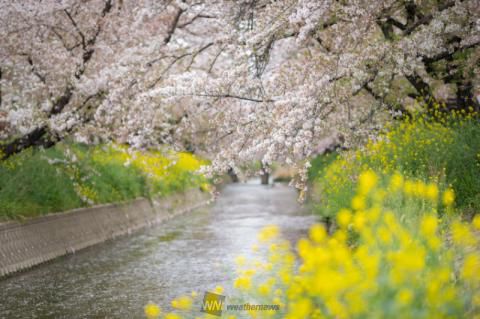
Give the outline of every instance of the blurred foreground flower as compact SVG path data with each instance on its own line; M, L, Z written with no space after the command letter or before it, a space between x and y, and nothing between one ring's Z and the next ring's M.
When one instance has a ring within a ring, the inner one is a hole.
M153 303L148 303L144 308L144 310L145 314L148 319L154 319L159 317L161 312L161 310L159 306Z

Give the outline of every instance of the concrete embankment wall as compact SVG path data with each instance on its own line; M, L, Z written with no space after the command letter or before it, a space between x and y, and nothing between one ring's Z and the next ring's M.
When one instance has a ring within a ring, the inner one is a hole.
M202 192L196 188L182 193L151 201L144 199L139 199L125 203L101 205L87 208L82 208L60 213L37 217L24 222L10 222L0 225L0 277L31 267L50 260L79 250L134 231L147 226L152 225L207 204L211 198L210 194Z

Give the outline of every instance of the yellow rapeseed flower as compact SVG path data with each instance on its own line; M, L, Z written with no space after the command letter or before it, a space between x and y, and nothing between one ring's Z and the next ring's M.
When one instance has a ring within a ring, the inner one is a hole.
M438 251L442 244L442 242L439 237L434 235L434 236L431 237L427 239L427 243L430 248L434 251Z
M312 225L309 231L309 235L313 242L320 243L322 242L326 239L327 235L327 233L324 225L320 224L316 224Z
M423 181L416 181L415 184L415 194L419 197L427 198L427 187Z
M365 196L359 195L357 195L353 197L352 202L352 208L355 210L362 210L366 208L366 200Z
M434 202L438 200L438 196L439 192L438 187L435 183L429 183L426 188L426 197Z
M475 244L475 238L474 236L467 225L457 220L452 223L451 227L452 239L454 243L460 246L471 246Z
M337 217L337 222L340 227L346 228L351 223L352 219L352 214L350 210L346 209L342 209L338 212Z
M364 227L367 222L367 220L366 213L363 211L359 211L354 215L353 220L353 225L356 230L359 231L363 230Z
M390 189L394 191L401 189L403 187L404 179L402 175L399 173L397 172L391 177L390 182Z
M191 309L192 305L192 301L191 297L187 296L182 296L175 299L171 302L173 308L184 310L188 310Z
M249 268L251 269L245 269L239 272L242 274L242 275L251 277L252 276L258 271L254 268ZM221 291L222 290L224 289L220 286L219 285Z
M391 233L386 227L380 227L378 230L378 238L385 244L389 244L392 242L392 238Z
M241 290L247 290L251 288L251 278L247 276L242 276L244 277L238 277L234 282L234 287Z
M403 289L399 291L396 298L397 303L403 306L407 305L411 303L413 299L413 294L411 290L407 289Z
M313 247L311 243L308 239L304 238L301 238L297 243L297 249L299 254L302 258L306 258L310 255L313 250Z
M366 215L369 221L373 223L377 222L381 214L381 208L378 206L374 206L366 211Z
M476 282L480 281L480 258L478 254L476 253L470 253L465 257L463 265L461 274L463 278L464 279L468 281L476 281Z
M347 233L343 230L339 230L335 232L332 237L337 240L337 242L341 243L346 241L348 237Z
M266 283L265 283L258 285L258 291L260 295L264 296L268 296L270 294L271 290L271 286Z
M415 182L408 180L404 183L404 190L405 194L410 195L411 195L415 194L416 190Z
M477 230L480 230L480 214L477 213L473 219L472 222L473 227Z
M238 266L244 266L246 264L246 260L245 256L241 255L240 255L235 258L235 262L237 265Z
M144 312L147 318L149 319L153 319L158 318L161 312L161 311L160 307L156 304L152 303L148 303L144 308Z
M376 185L378 181L378 176L372 171L370 170L362 172L359 176L358 185L358 190L360 194L364 194L364 195L370 192Z
M265 227L259 232L258 239L262 242L268 241L277 237L279 233L279 229L278 226L274 225L270 225Z
M292 304L290 312L287 314L286 318L289 319L301 319L308 318L312 310L312 304L311 300L306 298L302 298Z
M423 236L428 239L429 238L435 235L437 229L438 221L436 216L432 214L428 215L426 215L422 217L420 224L420 229Z
M450 188L443 193L442 200L444 205L446 206L450 206L454 203L455 197L454 191Z
M291 282L292 278L291 274L286 270L281 270L279 274L281 279L284 284L289 284Z

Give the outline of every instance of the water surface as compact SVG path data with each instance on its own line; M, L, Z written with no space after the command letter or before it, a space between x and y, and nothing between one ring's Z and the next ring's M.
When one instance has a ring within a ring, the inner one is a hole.
M300 208L296 201L296 191L283 185L261 186L257 180L246 184L234 184L226 186L216 202L211 205L172 219L162 224L113 241L95 246L37 267L31 270L0 281L0 318L143 318L143 306L150 301L157 303L165 310L169 309L170 301L177 296L194 291L201 293L218 285L229 286L234 279L234 258L240 254L249 256L258 231L266 225L275 224L281 227L283 234L292 241L303 235L314 219Z

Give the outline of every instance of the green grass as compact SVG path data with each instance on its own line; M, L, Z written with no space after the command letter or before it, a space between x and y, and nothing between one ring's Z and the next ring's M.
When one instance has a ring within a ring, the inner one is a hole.
M70 209L82 206L82 202L75 192L72 183L66 174L42 159L40 153L28 150L8 162L17 162L16 166L7 169L4 162L0 167L0 216L10 218L27 216L30 214L35 214L41 211L48 212L64 209ZM51 150L48 155L53 155L57 151Z
M480 126L478 115L469 115L457 113L446 114L436 112L433 116L429 114L423 114L405 121L393 123L380 137L378 141L371 141L365 146L355 151L348 151L339 155L331 154L320 156L312 160L312 166L309 172L309 178L315 189L313 197L314 210L323 217L333 217L341 207L349 207L356 190L356 180L360 172L369 169L386 178L397 172L409 178L438 184L441 190L451 187L455 192L455 207L463 213L470 216L480 211Z
M446 175L447 183L451 184L456 193L457 198L456 202L458 206L470 214L480 212L480 124L478 121L469 123L455 130L455 142L448 146L446 153Z
M323 171L329 165L338 157L338 153L336 152L330 152L332 153L328 153L317 156L310 161L311 166L308 171L308 178L311 182L312 181L318 178L319 176Z
M68 143L59 143L55 147L47 149L31 148L0 163L0 220L19 219L96 204L124 201L140 197L160 196L204 185L207 181L204 177L194 173L198 165L199 161L189 154L181 154L181 159L177 161L179 155L171 152L165 155L159 152L136 152L133 156L124 148L108 145L95 146L91 147L84 145ZM128 165L127 158L133 163Z

